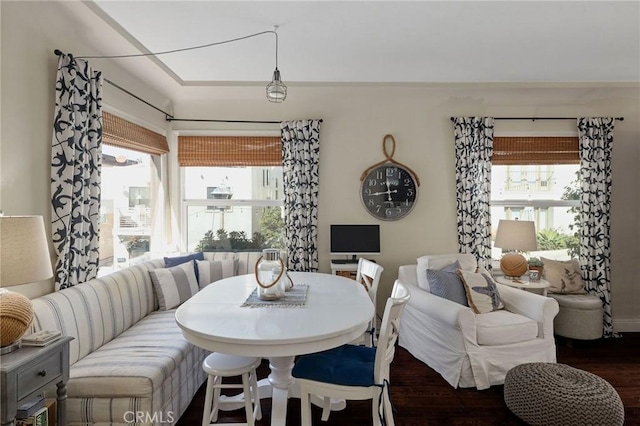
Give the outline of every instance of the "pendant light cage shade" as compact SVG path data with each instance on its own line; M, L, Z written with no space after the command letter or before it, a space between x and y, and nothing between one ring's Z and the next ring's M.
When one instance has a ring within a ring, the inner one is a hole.
M266 96L269 101L275 103L279 103L283 102L286 98L287 94L287 87L281 80L280 71L276 68L273 74L273 78L271 82L266 86Z

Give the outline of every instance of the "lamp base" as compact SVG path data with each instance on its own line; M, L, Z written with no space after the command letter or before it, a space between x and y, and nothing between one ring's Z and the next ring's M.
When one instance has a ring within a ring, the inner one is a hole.
M17 341L12 343L6 346L0 347L0 355L4 355L12 352L20 348L22 346L20 345L21 341L19 340Z
M527 272L528 268L528 263L526 259L521 254L515 253L507 253L501 258L500 263L500 267L503 273L507 277L515 277L519 278Z

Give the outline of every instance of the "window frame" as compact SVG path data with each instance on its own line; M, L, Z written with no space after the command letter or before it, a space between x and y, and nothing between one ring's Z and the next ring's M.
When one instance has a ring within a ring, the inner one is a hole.
M533 209L535 214L536 209L551 209L555 207L566 208L580 207L582 201L578 200L557 200L549 198L543 199L520 199L508 198L497 200L493 198L495 194L491 190L491 198L489 202L490 209L495 207L504 208L521 208L519 209L529 208ZM578 137L577 131L539 132L532 131L530 132L518 132L500 133L494 134L494 137L529 137L533 138L540 137ZM497 165L492 163L491 177L493 182L493 168L499 166L510 167L522 165L512 164L501 164ZM491 222L492 229L497 228L497 221L492 215ZM522 166L544 166L550 164L523 164ZM497 267L497 259L492 259L494 268ZM560 164L573 164L571 163L557 163Z
M215 199L189 199L185 198L185 186L186 184L185 171L186 166L180 166L177 160L178 136L229 136L233 137L252 136L263 136L280 137L282 133L278 130L248 130L226 131L174 131L176 144L176 163L179 178L178 187L180 211L180 246L184 252L188 247L188 214L187 214L189 206L205 206L224 207L228 206L232 207L236 206L257 207L279 207L284 208L284 198L281 200L262 200L240 199L229 199L225 200ZM275 166L263 166L266 167L277 167ZM220 167L218 166L209 166L212 167Z

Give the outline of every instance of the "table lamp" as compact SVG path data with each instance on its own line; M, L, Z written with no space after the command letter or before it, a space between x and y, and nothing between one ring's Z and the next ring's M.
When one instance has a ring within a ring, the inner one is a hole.
M0 354L8 353L19 348L19 340L31 324L33 316L32 302L25 296L19 293L7 290L5 287L46 280L53 276L47 238L42 216L0 216L0 288L0 333Z
M526 259L522 254L516 252L533 251L537 250L537 244L535 228L535 223L532 221L510 220L500 220L498 226L494 245L499 248L517 251L503 255L500 261L500 267L505 276L517 278L525 274L528 269L528 264Z

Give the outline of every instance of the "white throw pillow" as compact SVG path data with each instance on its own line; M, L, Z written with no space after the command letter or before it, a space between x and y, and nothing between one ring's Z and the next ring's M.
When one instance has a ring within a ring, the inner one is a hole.
M199 287L201 289L212 283L221 279L231 277L237 275L239 260L237 259L224 259L226 260L204 261L196 260L199 276Z
M165 311L177 307L198 292L199 290L192 261L170 268L159 268L149 271L150 276L158 299L159 309Z

